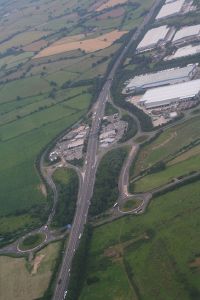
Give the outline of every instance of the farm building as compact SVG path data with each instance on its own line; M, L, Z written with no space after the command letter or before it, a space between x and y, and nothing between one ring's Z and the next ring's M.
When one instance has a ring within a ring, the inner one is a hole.
M171 55L166 57L165 60L169 60L176 59L189 56L195 55L200 53L200 45L187 45L189 46L182 47L178 49Z
M185 0L178 0L174 1L166 1L165 3L160 10L157 16L156 15L156 20L160 20L160 19L177 15L181 13L184 5L185 4Z
M136 76L132 79L130 80L128 84L125 88L123 92L124 93L141 92L147 89L156 87L161 86L179 83L181 82L185 82L190 80L193 79L197 72L197 66L196 64L192 64L182 68L176 68L164 70L156 73L151 73L138 76Z
M139 101L140 105L146 106L144 107L148 109L149 109L166 106L179 104L181 102L186 101L197 100L200 96L200 79L199 79L191 81L177 84L169 86L152 89L148 90Z
M200 24L198 25L188 26L184 27L177 31L172 41L173 44L177 45L182 44L196 40L200 40Z
M172 34L172 30L174 35L174 28L173 30L167 26L165 25L163 26L162 26L155 28L152 29L147 32L142 40L137 47L136 51L139 53L151 50L160 45L164 45L169 41L172 39L173 35Z

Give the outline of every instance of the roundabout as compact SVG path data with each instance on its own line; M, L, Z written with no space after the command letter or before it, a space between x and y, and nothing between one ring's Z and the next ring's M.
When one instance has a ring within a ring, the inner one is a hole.
M144 202L140 199L136 198L133 198L129 199L122 203L119 207L119 211L122 213L130 213L135 211L139 208L140 208L143 203Z
M46 234L41 232L39 233L31 234L26 236L21 240L20 241L18 245L18 250L21 252L31 251L35 249L41 245L41 244L45 242L46 238Z

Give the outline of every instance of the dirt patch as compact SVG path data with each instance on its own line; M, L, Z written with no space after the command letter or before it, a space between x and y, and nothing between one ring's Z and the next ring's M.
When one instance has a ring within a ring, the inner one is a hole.
M45 256L46 255L42 254L38 256L37 255L33 262L33 267L31 273L33 275L37 274L38 269L41 263Z
M120 7L119 7L117 8L116 8L108 12L106 12L97 17L98 20L104 20L108 18L115 18L123 16L125 11L124 8Z
M117 246L109 247L109 248L105 250L104 254L105 256L115 260L117 260L122 257L123 253L123 247L120 245L115 245Z
M145 240L149 239L149 237L145 232L145 234L134 239L131 239L125 242L118 244L115 245L108 248L104 251L104 256L105 256L112 259L112 261L119 261L123 256L124 250L129 246L141 240Z
M24 47L23 48L24 51L31 52L40 51L40 50L48 45L48 42L44 40L39 40L41 41L37 41L30 44Z
M120 31L116 30L111 32L92 39L81 40L69 42L63 41L63 39L60 40L43 50L38 54L33 59L50 56L63 53L66 52L80 49L86 52L94 52L108 47L112 45L114 41L118 40L123 35L128 32L126 31Z
M197 257L195 260L190 263L190 267L192 267L199 268L200 266L200 257Z
M160 148L164 146L168 143L174 138L177 136L177 133L175 132L171 134L171 136L162 143L159 144L153 147L152 150L155 150Z
M40 184L39 187L39 189L46 198L47 196L47 192L46 188L44 184Z
M126 3L128 0L107 0L109 1L105 1L105 3L104 3L97 8L96 11L101 11L105 9L107 9L113 7L117 5Z

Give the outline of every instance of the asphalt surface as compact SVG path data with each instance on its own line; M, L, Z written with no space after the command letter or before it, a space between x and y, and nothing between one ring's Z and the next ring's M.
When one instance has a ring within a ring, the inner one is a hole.
M139 145L134 144L132 147L131 151L130 151L128 156L124 163L120 174L118 186L119 194L121 199L127 198L129 195L128 189L129 183L129 172L130 166L132 163L135 157L136 156L139 149Z
M97 166L98 136L100 128L101 121L104 115L105 107L106 102L110 99L110 90L112 81L117 70L127 52L131 46L133 42L137 40L145 26L149 23L157 7L161 2L161 0L157 0L154 4L142 23L138 28L136 32L133 34L128 43L124 48L118 58L114 64L100 93L95 106L96 110L93 115L93 118L90 132L88 142L86 157L82 176L83 176L82 183L79 188L79 195L77 203L77 207L68 243L66 250L64 254L62 263L57 280L53 297L52 300L61 300L65 298L66 293L69 281L70 275L70 270L73 257L76 250L79 244L80 240L80 236L82 235L87 218L91 198L93 193L93 189L95 181L95 177Z

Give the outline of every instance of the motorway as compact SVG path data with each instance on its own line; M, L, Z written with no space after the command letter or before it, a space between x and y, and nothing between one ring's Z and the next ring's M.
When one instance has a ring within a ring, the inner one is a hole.
M71 231L66 250L65 250L61 267L58 275L53 297L52 300L63 300L66 291L68 286L70 275L70 270L73 257L76 250L79 244L80 236L83 232L85 224L87 220L88 210L90 205L90 201L93 193L93 189L95 181L95 176L97 168L97 164L98 142L98 135L100 128L101 121L104 115L105 105L110 97L110 90L113 78L116 72L124 57L134 41L138 41L137 40L145 26L149 23L158 5L163 1L157 0L154 4L142 23L135 32L130 39L128 43L124 48L114 64L103 86L101 91L95 104L96 109L93 115L91 128L89 136L86 156L82 174L82 181L79 187L79 194L77 202L77 207L75 215L73 222Z

